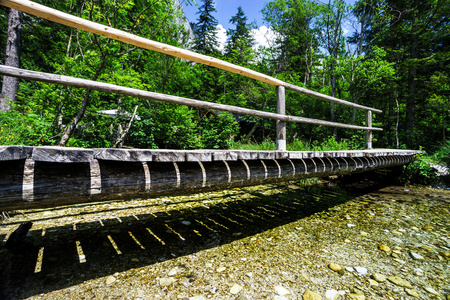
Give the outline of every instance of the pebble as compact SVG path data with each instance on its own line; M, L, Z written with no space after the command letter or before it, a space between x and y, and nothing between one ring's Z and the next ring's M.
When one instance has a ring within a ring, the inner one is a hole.
M424 271L423 270L419 268L415 268L414 271L415 275L419 276L423 276L424 275Z
M116 281L116 278L115 277L111 275L112 276L108 276L106 280L106 282L108 285L111 284Z
M339 292L336 290L327 290L325 294L325 298L329 300L335 300L339 298L340 296Z
M174 267L176 268L171 269L168 273L168 276L175 276L177 274L178 270L178 268Z
M411 257L417 260L421 260L425 258L424 257L417 253L411 251L410 253Z
M300 276L300 280L304 282L309 282L310 280L309 276L305 274L303 274Z
M235 284L231 287L230 292L231 294L235 295L239 293L243 288L243 287L237 284Z
M380 244L378 248L383 251L388 252L392 251L390 250L392 249L388 246L383 244Z
M388 277L388 280L398 286L400 286L412 289L413 288L411 284L407 281L399 277L395 276L390 276L392 277Z
M360 275L365 275L369 272L368 271L366 268L362 267L354 267L355 271Z
M309 290L305 292L302 297L303 297L303 300L322 300L322 296L319 294L315 292L309 291Z
M348 294L349 298L353 300L365 300L365 296L364 295L356 294Z
M343 268L338 264L334 263L330 263L329 266L330 269L334 271L339 272L343 271Z
M182 221L182 224L185 225L191 225L191 222L187 221Z
M276 286L275 289L276 293L281 296L285 296L290 294L290 291L285 288L282 286Z
M413 289L405 288L405 292L409 295L415 297L419 297L419 295L415 289Z
M361 236L366 236L370 235L366 232L362 231L360 232Z
M347 226L347 227L352 228L350 227L354 227L357 225L348 223Z
M355 271L353 267L345 267L345 269L349 272L354 272Z
M369 285L373 288L377 288L379 285L379 283L375 280L371 279L367 280L369 281Z
M379 273L374 273L372 276L372 278L378 282L385 282L387 279L388 278L384 275Z
M226 267L220 267L215 270L220 273L221 272L225 271L226 269Z
M424 288L426 292L427 290L427 292L435 295L439 295L439 293L433 288L429 286L425 286Z
M206 300L206 298L204 296L200 295L195 295L197 296L190 297L189 300Z
M170 285L175 281L174 278L170 278L164 277L162 278L160 278L159 283L161 287L171 286Z

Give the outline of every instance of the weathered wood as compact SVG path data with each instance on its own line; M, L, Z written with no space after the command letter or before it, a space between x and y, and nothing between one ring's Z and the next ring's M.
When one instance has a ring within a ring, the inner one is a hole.
M32 151L33 147L21 146L0 146L0 161L5 160L19 160L24 159L31 156Z
M368 149L372 149L372 132L371 130L367 130L366 133L366 148ZM368 127L372 127L372 111L370 110L369 109L366 113L366 126Z
M232 161L168 161L164 162L152 161L143 161L93 160L89 162L64 162L34 161L32 158L8 161L0 161L0 210L48 207L96 201L114 200L184 194L284 181L295 180L303 178L362 172L375 169L402 165L414 160L413 152L405 152L401 155L386 155L387 152L372 152L375 156L348 157L338 157L317 155L313 152L303 152L304 158L288 158L283 159L269 158L271 153L291 153L289 152L249 152L241 151L238 155L256 157L250 160L239 159ZM199 155L198 159L211 159L210 155L198 151L190 153ZM351 154L342 150L339 154ZM309 155L323 157L304 157ZM267 155L266 159L260 158Z
M282 121L278 120L276 122L276 144L277 150L282 151L286 151L286 123ZM277 98L277 113L280 115L284 115L286 114L285 103L285 89L283 86L279 86L276 88Z
M310 90L287 83L283 83L284 87L289 90L293 91L307 95L323 100L333 103L342 105L358 109L369 111L371 111L375 113L382 113L382 110L376 109L361 105L351 102L343 100L330 96L323 94Z
M66 76L26 70L10 67L0 65L0 74L21 78L22 79L40 81L50 83L66 85L75 87L114 93L150 100L154 100L200 108L217 110L246 115L256 116L258 117L278 120L286 122L293 122L320 125L359 130L370 130L382 131L382 128L357 126L295 116L282 115L274 113L260 111L234 106L215 103L162 94L105 83Z

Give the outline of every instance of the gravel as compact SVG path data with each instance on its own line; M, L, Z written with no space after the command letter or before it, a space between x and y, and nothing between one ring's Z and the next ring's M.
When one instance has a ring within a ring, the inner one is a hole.
M282 299L303 299L305 294L312 299L394 299L449 299L450 228L449 224L450 192L425 188L390 186L381 187L365 181L355 185L335 185L328 182L312 184L297 182L251 187L179 197L75 205L47 209L14 211L9 212L10 218L3 221L0 227L0 240L4 244L8 237L22 222L31 221L33 225L22 249L12 252L0 247L0 299ZM330 269L330 264L342 266L339 272Z

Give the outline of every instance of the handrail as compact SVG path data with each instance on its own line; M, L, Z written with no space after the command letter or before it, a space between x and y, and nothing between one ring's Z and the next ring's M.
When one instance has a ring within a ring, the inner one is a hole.
M376 113L382 113L382 110L377 109L364 106L343 100L293 85L262 73L221 60L216 58L201 54L181 48L154 41L108 26L74 16L45 6L28 0L0 0L1 5L19 10L48 20L96 34L139 47L159 52L211 66L248 77L275 86L283 86L287 89L318 98L330 102L339 104L358 109L369 111Z
M245 76L277 87L277 113L271 113L253 110L232 106L148 92L133 89L133 94L137 97L187 105L222 110L273 119L277 119L277 150L286 150L286 127L284 122L296 122L345 128L366 130L366 142L367 148L372 148L372 131L380 131L384 129L372 127L372 113L382 113L381 110L346 101L287 83L273 77L219 59L148 39L111 27L68 14L27 0L0 0L0 5L15 9L52 21L99 35L142 48L151 50L200 63ZM285 116L285 89L315 97L322 100L366 111L366 127L293 116ZM14 77L24 78L28 76L32 80L51 82L54 76L71 80L59 80L61 84L72 85L74 81L85 81L80 87L86 84L87 80L64 76L45 73L39 73L47 78L32 79L29 75L22 77L24 73L30 74L34 71L6 69L9 67L2 66L2 74L9 73ZM116 85L109 85L114 87L116 93L122 93L130 88L121 87ZM94 84L89 84L92 89L103 90ZM147 93L144 95L137 95L140 93ZM106 84L97 82L97 84L106 85Z
M273 119L285 122L292 122L303 123L336 127L359 130L372 130L381 131L381 128L359 126L307 118L254 110L235 106L180 97L141 90L112 84L66 76L27 70L1 65L0 66L0 75L10 76L22 79L37 81L55 84L60 84L69 86L119 94L146 99L190 106L200 108L217 110L260 117L262 118Z

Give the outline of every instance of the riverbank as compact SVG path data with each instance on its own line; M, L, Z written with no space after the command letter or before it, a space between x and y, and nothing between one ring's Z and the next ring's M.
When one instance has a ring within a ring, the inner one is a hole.
M2 247L0 257L2 297L6 299L93 299L303 299L319 299L334 294L341 299L449 299L450 224L449 220L450 192L425 188L376 185L369 181L361 181L356 184L325 184L305 185L300 182L253 187L179 197L79 205L43 210L15 211L1 226L0 236L3 241L21 222L32 221L33 226L27 239L35 245L20 253L11 254Z

